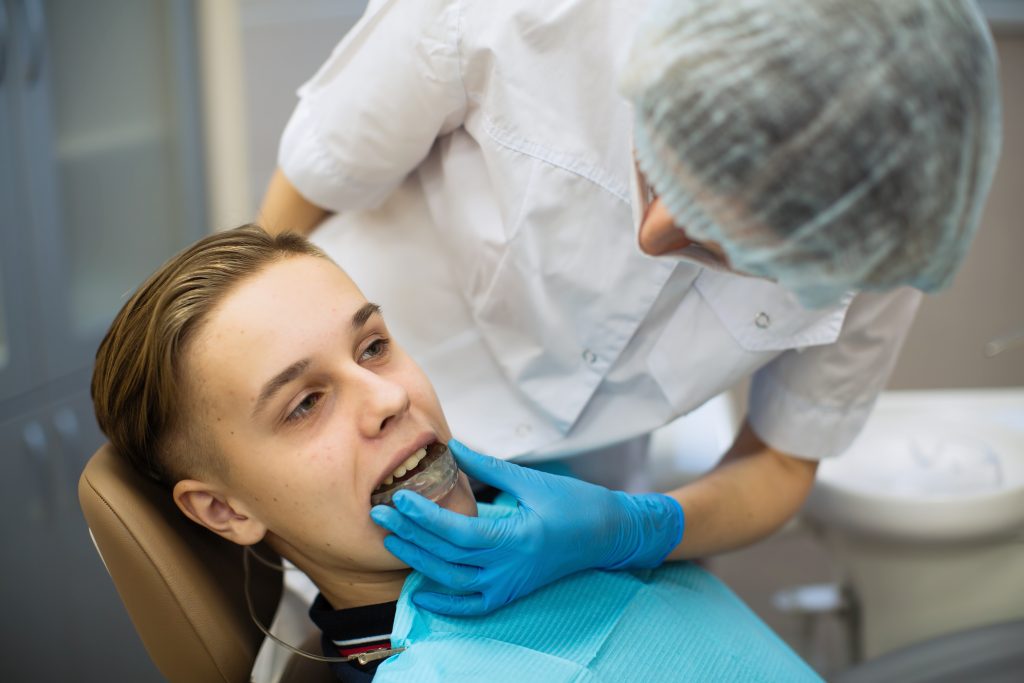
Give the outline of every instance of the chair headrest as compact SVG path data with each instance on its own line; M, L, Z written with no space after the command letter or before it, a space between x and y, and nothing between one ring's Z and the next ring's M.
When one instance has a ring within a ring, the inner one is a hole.
M229 683L247 682L263 636L250 619L243 592L242 549L191 522L177 509L168 490L140 475L107 444L88 461L79 482L79 497L83 512L109 573L153 662L170 681L221 681ZM282 574L252 561L250 590L257 615L265 625L271 622L282 592ZM262 556L277 561L277 557L268 547L255 548Z

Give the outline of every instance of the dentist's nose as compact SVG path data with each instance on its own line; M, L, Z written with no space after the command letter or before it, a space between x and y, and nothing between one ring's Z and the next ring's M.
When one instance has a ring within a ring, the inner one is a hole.
M373 438L380 434L397 418L409 411L410 403L409 395L402 385L372 372L367 371L363 377L363 390L359 399L361 403L360 414L360 428L366 438Z
M650 206L643 220L638 237L639 246L644 253L651 256L658 256L684 248L693 242L687 238L683 231L676 227L674 220L661 200L657 199Z

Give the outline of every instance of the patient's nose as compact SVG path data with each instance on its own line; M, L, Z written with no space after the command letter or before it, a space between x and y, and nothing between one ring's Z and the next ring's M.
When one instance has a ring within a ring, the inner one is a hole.
M383 432L394 419L406 413L410 405L409 395L402 385L371 372L367 372L364 378L364 389L361 396L360 421L360 428L365 437L373 437Z

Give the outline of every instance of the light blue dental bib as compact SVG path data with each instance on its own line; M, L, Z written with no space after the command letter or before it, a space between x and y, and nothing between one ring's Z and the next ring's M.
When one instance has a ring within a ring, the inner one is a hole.
M586 571L567 577L485 617L446 617L417 608L410 596L419 589L440 590L431 580L416 572L407 579L398 602L392 637L393 646L408 648L378 667L375 683L422 681L475 681L523 683L622 681L821 681L819 677L718 579L690 563L671 563L655 570L628 572Z

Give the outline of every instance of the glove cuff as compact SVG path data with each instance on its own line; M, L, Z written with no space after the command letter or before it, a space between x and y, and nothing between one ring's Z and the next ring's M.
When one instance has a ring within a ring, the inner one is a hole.
M659 493L638 495L633 495L617 492L623 499L624 506L627 511L627 522L631 528L624 536L633 542L627 548L625 558L605 567L610 570L627 569L647 569L659 566L668 554L678 546L682 539L685 526L685 516L681 504L672 497Z

